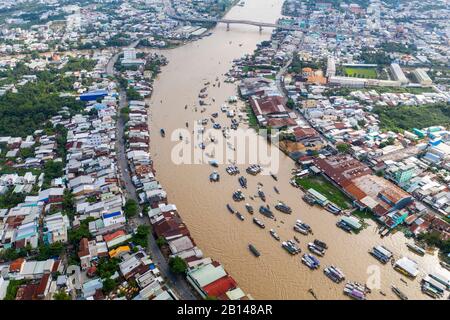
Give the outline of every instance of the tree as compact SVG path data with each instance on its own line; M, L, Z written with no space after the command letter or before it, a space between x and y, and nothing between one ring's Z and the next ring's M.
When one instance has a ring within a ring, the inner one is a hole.
M115 289L117 285L115 280L110 278L106 278L108 279L103 280L103 286L102 291L106 294L108 294Z
M163 247L162 246L167 244L167 242L165 238L161 236L156 240L156 242L159 247Z
M293 99L291 98L289 98L286 104L286 106L290 109L294 109L295 105L295 103Z
M135 234L133 235L132 240L135 244L145 248L148 246L148 237L150 233L150 227L146 225L139 225Z
M110 258L112 259L105 258L101 258L98 263L96 271L100 278L104 279L109 278L118 270L119 260L116 258Z
M343 153L347 153L350 149L350 145L346 143L340 143L336 145L336 147L338 151L338 152Z
M137 202L133 199L128 199L125 204L124 209L125 214L128 219L137 215L139 211L139 206Z
M56 300L71 300L71 298L65 291L61 290L62 291L59 291L55 293L54 292L53 299Z
M176 257L170 258L169 261L169 266L172 272L177 273L183 273L185 272L187 268L187 264L184 259L181 258L177 256Z

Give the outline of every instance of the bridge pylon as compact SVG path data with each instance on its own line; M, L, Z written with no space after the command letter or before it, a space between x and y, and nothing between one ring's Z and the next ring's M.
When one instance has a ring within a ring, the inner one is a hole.
M263 31L263 27L261 26L259 26L259 32L261 33Z
M227 23L227 29L225 30L229 31L230 29L230 23Z

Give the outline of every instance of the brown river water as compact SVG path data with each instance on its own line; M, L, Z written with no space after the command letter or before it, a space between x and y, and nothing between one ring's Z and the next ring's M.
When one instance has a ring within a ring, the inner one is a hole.
M178 48L162 51L169 61L155 81L153 95L150 100L151 152L158 178L168 193L169 200L176 205L181 216L189 228L196 243L205 254L221 262L229 273L237 280L241 288L256 299L314 299L307 289L312 288L319 299L347 299L342 292L344 283L335 284L322 273L323 267L332 264L338 266L346 275L346 280L366 282L373 288L373 275L379 271L380 288L373 290L368 299L397 299L390 289L390 284L395 284L411 299L428 299L420 290L419 281L427 272L438 271L449 274L439 266L436 253L420 257L409 251L405 245L406 239L399 231L381 240L373 223L357 235L350 235L334 226L338 218L317 207L311 207L301 199L302 192L290 185L291 169L295 167L292 160L280 153L280 165L277 182L270 176L250 176L245 173L245 165L238 166L248 180L248 189L242 190L248 199L240 203L234 203L231 196L239 187L238 176L228 176L223 164L217 169L221 176L220 183L210 183L208 176L214 169L207 164L176 165L171 159L172 149L180 141L170 141L170 133L175 129L184 128L187 121L191 131L193 122L219 111L218 122L229 127L230 123L219 109L229 96L237 95L236 84L223 83L225 73L231 68L233 60L253 51L259 42L270 39L271 30L265 29L260 33L256 26L232 25L228 32L225 25L220 25L212 30L212 35ZM300 240L301 252L308 252L306 244L316 238L326 242L330 248L321 260L321 269L312 271L300 262L301 255L291 256L268 234L271 228L275 229L283 240L292 239L295 234ZM247 0L244 7L236 6L227 14L227 18L274 22L281 16L282 0ZM393 269L390 264L382 265L367 253L376 244L383 244L392 251L397 258L405 255L419 262L421 273L416 280L409 280ZM258 181L263 184L268 203L272 207L280 199L293 208L293 213L289 216L274 210L277 221L267 219L256 211L263 202L257 198L250 200L248 196L256 194ZM198 95L207 80L212 83L208 88L209 102L213 96L216 102L206 107L206 112L195 111L193 106L198 104ZM293 231L293 225L298 218L312 226L314 235L304 236ZM252 216L243 208L246 201L255 208L255 215L265 222L266 228L261 230L252 221ZM227 202L245 216L245 221L241 221L226 210ZM250 242L261 252L260 258L255 258L247 249ZM221 87L212 87L217 76L221 82ZM164 128L167 134L165 138L160 137L159 128ZM274 185L280 190L279 196L273 189ZM380 295L379 290L385 292L387 296Z

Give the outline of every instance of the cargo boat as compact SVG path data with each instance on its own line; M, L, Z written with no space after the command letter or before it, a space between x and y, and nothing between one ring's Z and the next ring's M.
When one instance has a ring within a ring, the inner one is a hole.
M301 252L301 249L297 247L297 245L291 240L287 240L289 241L282 242L282 247L292 255L295 255Z
M302 263L309 267L312 270L318 269L320 266L320 261L314 256L310 254L304 254L301 259Z
M243 195L242 191L238 190L237 191L233 193L232 197L234 201L239 202L245 200L245 196Z
M324 274L334 282L337 283L339 283L345 280L345 276L343 272L338 268L332 265L330 266L325 268L324 270Z
M424 251L426 250L420 247L415 244L412 244L408 243L406 244L409 249L419 255L424 256L426 252Z
M290 214L292 213L292 209L288 206L287 205L280 201L276 206L275 204L275 209L277 209L279 211L283 213Z
M274 214L272 212L268 207L264 206L260 206L259 210L260 214L261 214L271 219L275 218L274 217Z
M366 298L367 288L363 285L356 282L350 282L346 284L345 285L344 290L344 294L354 299L359 300L366 300Z
M315 245L320 247L324 249L328 249L328 247L326 243L317 239L315 239L314 242Z
M369 252L372 256L384 264L385 264L390 261L393 255L392 252L383 246L379 245L372 248Z
M240 178L238 179L241 186L241 187L246 188L247 188L247 180L244 176L240 176L242 177L238 177Z
M270 231L271 236L278 241L280 241L280 237L279 236L275 231L276 230L272 229Z
M253 222L261 228L263 229L265 228L265 224L260 220L258 218L254 217L253 220Z
M325 248L324 250L323 248L318 246L313 243L308 243L308 249L313 253L321 257L324 256L325 252Z

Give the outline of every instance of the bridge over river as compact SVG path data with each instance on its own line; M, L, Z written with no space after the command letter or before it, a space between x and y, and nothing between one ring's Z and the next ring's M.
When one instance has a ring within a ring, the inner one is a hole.
M302 28L296 26L273 23L262 22L247 20L242 20L224 19L204 18L184 17L177 15L171 15L170 17L177 20L194 23L223 23L227 25L227 30L229 30L231 24L240 24L251 25L259 27L260 31L261 31L263 27L272 28L278 28L283 30L298 31L302 31Z

